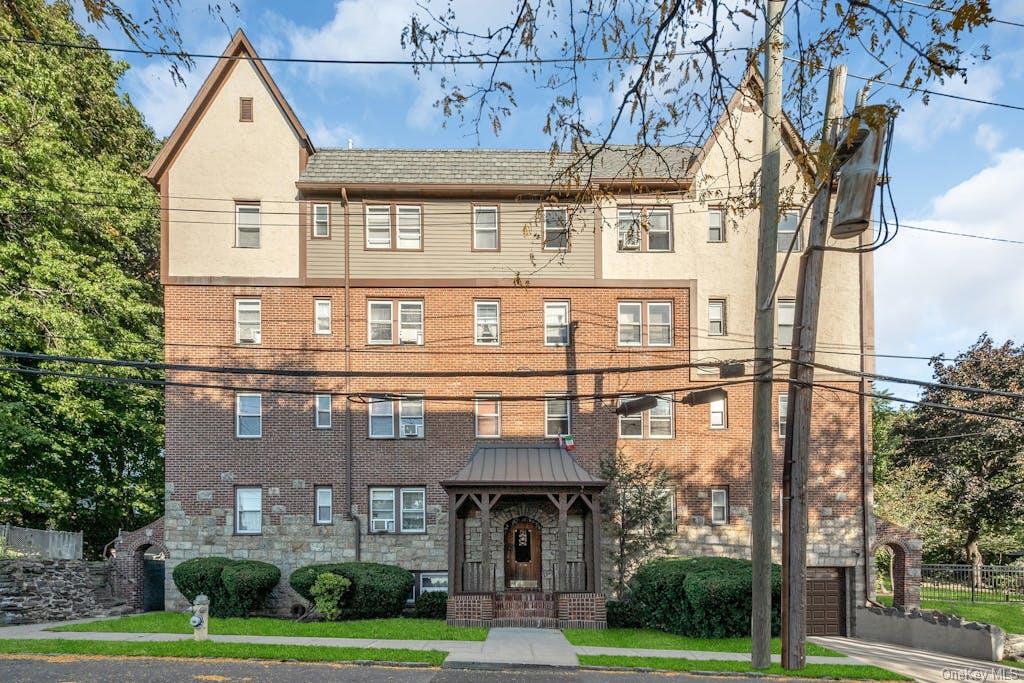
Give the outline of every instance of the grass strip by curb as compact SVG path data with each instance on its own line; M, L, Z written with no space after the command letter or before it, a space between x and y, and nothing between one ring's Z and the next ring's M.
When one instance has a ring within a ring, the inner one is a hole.
M489 631L485 628L448 626L443 620L402 618L361 620L334 622L298 622L286 619L253 617L249 618L211 618L209 622L210 635L246 635L331 638L363 638L387 640L417 640L484 641ZM192 629L185 614L173 612L151 612L142 614L77 624L64 625L49 630L58 632L99 632L192 634Z
M588 629L564 629L563 631L568 641L575 646L586 646L640 649L680 650L738 653L750 653L752 646L750 637L723 638L701 638L687 637L650 629L609 628L604 630ZM808 641L805 654L812 656L843 657L843 654ZM779 638L773 638L771 648L773 654L781 654L781 646Z
M290 660L306 662L353 662L360 661L408 663L420 662L439 667L447 655L445 651L425 650L291 645L182 641L138 642L46 639L0 640L0 654L56 654L157 657Z
M711 660L692 660L676 658L639 657L599 655L579 655L580 665L593 666L705 673L749 673L766 674L797 678L823 678L853 680L907 681L912 679L878 667L867 665L810 664L798 671L789 671L776 664L767 669L754 671L749 662L741 661Z

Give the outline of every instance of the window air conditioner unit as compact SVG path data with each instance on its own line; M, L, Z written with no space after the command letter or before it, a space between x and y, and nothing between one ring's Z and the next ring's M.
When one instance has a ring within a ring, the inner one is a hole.
M393 531L394 527L394 523L392 520L376 519L372 521L371 530L375 532L382 532Z
M496 332L493 328L489 327L484 327L481 331L480 337L480 341L485 342L492 342L497 341L497 336Z
M422 344L422 331L413 329L401 329L399 335L399 341L403 344Z
M420 436L420 426L415 424L404 424L402 428L402 433L403 437L416 437Z
M260 343L260 329L244 328L240 331L239 338L239 343Z

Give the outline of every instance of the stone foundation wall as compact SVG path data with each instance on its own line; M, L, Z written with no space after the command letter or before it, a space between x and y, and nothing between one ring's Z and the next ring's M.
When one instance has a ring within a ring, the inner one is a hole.
M855 636L866 640L902 645L913 648L989 661L1001 661L1004 655L1005 633L998 626L965 620L935 611L914 609L886 608L857 608Z
M97 591L105 587L106 563L79 560L17 559L13 560L0 560L0 624L9 625L60 621L103 615L107 612L97 599Z

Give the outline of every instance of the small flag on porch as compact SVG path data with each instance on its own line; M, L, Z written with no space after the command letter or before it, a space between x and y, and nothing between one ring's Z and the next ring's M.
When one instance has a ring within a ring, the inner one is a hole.
M560 438L561 446L567 451L574 451L575 447L574 438L570 433L565 435L561 435Z

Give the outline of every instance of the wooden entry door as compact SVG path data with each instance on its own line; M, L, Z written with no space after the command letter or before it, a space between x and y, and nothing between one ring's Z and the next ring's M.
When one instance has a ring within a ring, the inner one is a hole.
M507 590L541 590L541 529L538 523L531 520L520 518L506 524L504 545L505 551L505 582Z

